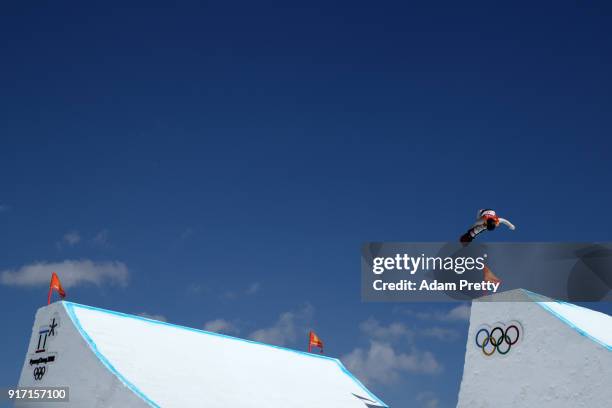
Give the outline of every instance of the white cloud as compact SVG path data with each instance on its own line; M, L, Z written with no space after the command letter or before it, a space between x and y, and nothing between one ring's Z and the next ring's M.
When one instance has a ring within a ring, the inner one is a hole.
M308 304L299 310L294 312L286 312L281 314L276 322L272 326L254 331L249 336L251 339L262 342L282 346L294 343L300 338L306 339L307 334L314 314L314 308Z
M393 322L386 326L382 324L374 318L370 318L360 324L360 330L371 339L377 340L392 344L397 343L402 340L414 341L416 337L431 338L442 341L453 341L460 337L457 331L449 328L436 326L421 328L410 328L403 323L399 322Z
M63 235L63 237L61 243L69 246L73 246L77 244L81 241L81 237L78 231L71 231Z
M4 270L0 272L0 283L9 286L37 286L48 285L52 272L57 272L64 288L68 288L83 284L93 284L99 286L108 283L121 286L126 286L128 282L129 274L128 268L124 263L116 261L104 262L95 262L85 259L83 260L66 260L62 262L39 262L26 265L14 270Z
M431 352L418 350L413 341L419 337L429 337L445 339L451 336L451 332L444 328L436 328L420 329L410 328L402 322L393 322L387 325L382 324L374 318L370 318L359 325L360 330L369 337L369 348L358 347L341 358L345 365L359 377L363 382L370 383L392 384L400 380L403 374L409 373L416 374L434 374L442 371L442 366Z
M418 393L415 399L418 401L423 408L438 408L439 406L439 399L436 394L430 391L426 391L424 392Z
M446 316L447 320L454 321L469 321L471 309L468 304L462 304L457 306L448 312Z
M261 286L259 282L254 282L249 285L244 291L240 290L236 291L231 291L233 290L223 292L219 294L219 298L226 301L230 301L235 300L243 295L254 295L259 291Z
M368 349L357 348L345 356L341 357L342 362L363 382L367 384L379 383L386 385L396 383L404 373L430 374L435 374L441 371L442 367L431 352L422 352L413 347L408 353L395 350L390 344L376 340L372 340Z
M205 323L204 330L219 333L227 334L229 335L234 334L238 334L240 330L236 324L231 322L224 319L219 318Z
M411 330L402 323L392 323L387 326L381 325L375 318L371 318L359 324L360 330L371 338L388 342L393 342L401 339L402 338L412 338L414 334Z
M109 232L107 229L103 229L96 234L92 240L93 244L101 247L105 247L109 245Z
M221 299L224 300L233 300L237 298L237 294L235 292L231 291L224 291L220 296Z
M461 304L448 311L427 311L423 312L419 311L414 311L410 309L398 309L400 313L418 318L420 320L428 321L451 322L469 321L470 315L470 306L467 304Z
M246 294L250 295L255 294L259 291L261 285L257 282L253 282L248 288L247 287Z
M208 293L211 291L210 290L201 284L193 283L187 287L187 292L190 294L195 295L199 295L204 293Z
M167 322L167 318L163 315L159 314L149 314L145 312L142 312L137 315L148 319L157 320L163 322Z
M459 333L455 330L447 328L434 326L435 327L423 328L418 330L417 332L420 336L432 338L442 341L452 341L457 339L460 337Z

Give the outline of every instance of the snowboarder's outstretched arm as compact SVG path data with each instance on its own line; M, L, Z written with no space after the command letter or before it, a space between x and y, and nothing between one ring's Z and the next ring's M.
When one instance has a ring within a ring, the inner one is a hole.
M505 225L511 230L515 230L516 227L509 221L508 220L503 218L499 218L499 223L501 223Z

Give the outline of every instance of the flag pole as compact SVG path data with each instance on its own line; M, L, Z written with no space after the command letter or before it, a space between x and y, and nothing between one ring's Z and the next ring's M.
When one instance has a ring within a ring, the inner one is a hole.
M309 332L309 337L308 352L311 353L312 343L311 338L312 340L312 331Z

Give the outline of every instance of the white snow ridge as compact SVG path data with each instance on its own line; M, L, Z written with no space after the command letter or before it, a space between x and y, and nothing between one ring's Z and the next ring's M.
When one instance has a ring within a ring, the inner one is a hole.
M149 319L67 302L58 302L38 310L28 350L19 381L19 387L69 387L69 402L54 402L52 406L63 407L223 407L248 408L335 407L362 408L387 406L360 383L337 359L268 345ZM21 401L19 407L40 407L42 403Z
M547 408L612 407L612 316L567 303L555 301L520 289L486 297L472 303L463 377L460 390L458 408L482 408L486 407L505 408L528 407Z

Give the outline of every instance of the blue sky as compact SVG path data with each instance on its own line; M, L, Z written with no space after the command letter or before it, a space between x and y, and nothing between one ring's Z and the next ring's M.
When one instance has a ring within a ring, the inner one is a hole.
M176 9L153 3L86 6L78 3L29 6L15 3L5 5L0 20L0 273L28 273L33 265L50 263L75 272L68 291L71 301L127 312L160 315L172 323L221 328L236 334L304 348L303 331L312 327L323 337L328 354L349 359L356 368L369 364L369 386L392 406L454 407L462 371L467 324L461 304L361 304L359 288L359 247L365 241L440 241L457 239L471 222L478 208L493 207L518 226L516 232L500 231L486 239L521 241L609 241L612 194L609 187L612 92L611 7L603 2L577 6L568 2L506 7L487 3L411 5L401 1L374 8L371 2L324 3L295 7L284 2L251 4L186 2ZM33 274L19 285L0 284L0 316L4 324L0 385L16 383L35 311L46 300L45 284ZM609 304L589 305L610 313Z

